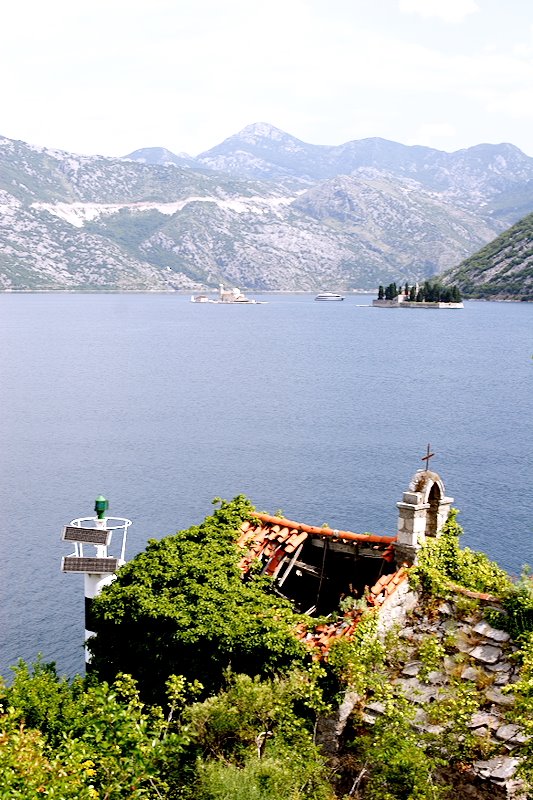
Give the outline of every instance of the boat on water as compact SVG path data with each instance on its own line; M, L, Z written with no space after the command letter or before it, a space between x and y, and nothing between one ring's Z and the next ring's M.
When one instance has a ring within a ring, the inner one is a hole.
M342 295L330 292L326 292L319 294L315 297L315 301L340 301L344 300L344 296Z

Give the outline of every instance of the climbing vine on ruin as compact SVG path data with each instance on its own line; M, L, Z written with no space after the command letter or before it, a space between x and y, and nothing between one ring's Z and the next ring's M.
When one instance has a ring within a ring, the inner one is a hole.
M96 671L101 678L112 681L118 672L129 672L137 679L144 698L162 702L162 690L169 675L178 673L201 682L207 691L221 687L225 669L250 674L267 676L309 659L308 651L293 633L298 619L290 604L273 593L270 579L252 572L249 580L243 582L236 542L238 529L244 520L253 516L254 508L245 497L239 496L231 501L220 501L220 507L201 524L159 540L151 539L145 551L121 568L116 579L94 602L95 636L91 646Z
M410 582L412 586L419 587L425 592L443 597L450 595L452 583L473 591L493 594L501 598L507 597L513 590L513 586L507 573L483 553L460 547L460 537L463 532L457 520L458 509L452 509L439 537L437 538L429 537L420 552L417 566L411 571Z

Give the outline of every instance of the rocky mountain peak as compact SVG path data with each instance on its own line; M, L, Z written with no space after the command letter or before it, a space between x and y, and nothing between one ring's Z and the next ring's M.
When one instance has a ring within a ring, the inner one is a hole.
M533 208L533 160L511 145L480 145L454 154L372 138L336 146L308 144L265 122L254 123L195 159L162 147L140 148L122 159L77 155L0 137L0 287L11 289L50 288L201 288L223 282L249 289L316 291L333 282L341 289L370 289L400 277L422 279L459 263ZM94 273L93 264L107 265Z
M294 154L305 153L313 145L308 145L295 137L267 123L259 122L247 126L239 132L225 139L222 143L198 156L198 160L208 164L210 159L244 152L254 157L266 155L275 161L279 160L280 156L287 153Z
M131 160L146 164L159 165L164 165L175 164L182 166L189 164L191 166L195 164L194 159L186 153L180 153L176 154L164 147L149 147L136 150L122 157L125 160Z
M283 143L289 141L300 141L278 128L265 122L257 122L247 126L234 136L229 138L238 138L251 143L256 143L260 140L265 139L272 142Z

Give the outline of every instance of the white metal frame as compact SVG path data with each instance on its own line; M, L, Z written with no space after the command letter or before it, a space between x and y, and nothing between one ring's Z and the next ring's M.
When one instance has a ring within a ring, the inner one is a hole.
M117 517L107 517L103 519L99 519L96 517L82 517L71 521L69 526L83 528L91 527L109 531L111 534L109 541L110 546L113 533L122 531L122 539L120 555L118 559L120 566L125 562L125 552L128 528L133 524L129 519ZM74 542L75 551L72 556L83 558L83 543L79 542ZM98 557L107 557L108 546L104 545L90 545L97 548Z

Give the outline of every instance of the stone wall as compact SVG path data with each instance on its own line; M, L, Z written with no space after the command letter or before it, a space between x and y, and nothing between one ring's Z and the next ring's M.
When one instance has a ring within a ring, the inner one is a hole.
M450 722L436 722L432 711L438 703L453 695L455 681L459 678L475 687L479 705L468 724L471 734L483 743L482 753L488 746L492 754L490 758L480 758L458 768L446 768L439 777L442 782L454 787L457 797L469 800L524 800L527 796L523 784L516 776L522 746L527 742L525 734L509 717L514 704L513 694L502 690L517 681L519 672L515 659L516 647L506 632L492 627L484 621L482 611L471 612L465 617L454 601L443 602L428 615L418 604L418 598L405 581L380 608L378 635L383 639L385 633L396 625L402 643L390 669L389 683L394 691L406 698L415 711L412 726L422 735L444 736ZM342 773L345 729L352 719L356 728L362 724L371 728L385 712L385 707L376 697L364 698L348 690L336 714L319 722L316 740L333 761L336 769ZM445 655L437 668L428 673L418 655L419 645L427 638L433 638L445 647Z
M418 602L418 594L411 589L408 580L400 584L394 593L386 599L379 609L378 622L378 634L381 638L385 636L386 632L396 625L404 627L408 614L414 610Z
M398 302L395 298L395 300L373 300L371 304L375 307L386 308L410 308L443 309L450 308L448 309L464 308L463 302L457 303L431 302L422 302L402 301Z
M460 771L450 768L441 770L437 777L439 782L451 787L456 797L460 800L505 800L528 800L528 793L522 781L513 778L518 764L518 759L510 757L497 757L486 761L477 762L474 766Z

